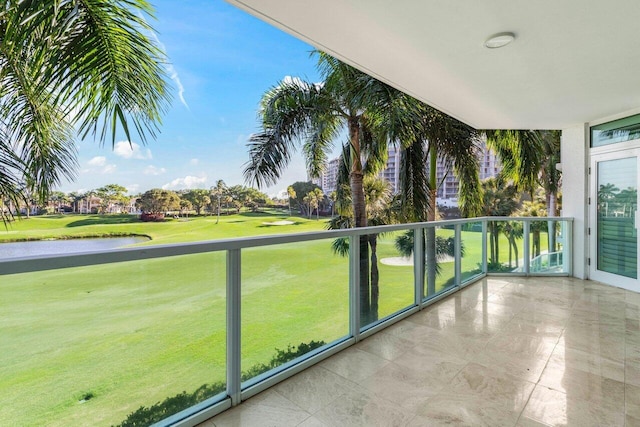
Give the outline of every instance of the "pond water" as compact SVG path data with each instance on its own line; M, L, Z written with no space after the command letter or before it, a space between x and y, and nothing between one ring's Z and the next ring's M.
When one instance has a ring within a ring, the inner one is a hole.
M84 252L101 251L118 248L150 240L144 237L116 237L114 238L95 238L79 239L57 240L50 240L4 243L0 243L0 259L4 259L59 254L67 254Z

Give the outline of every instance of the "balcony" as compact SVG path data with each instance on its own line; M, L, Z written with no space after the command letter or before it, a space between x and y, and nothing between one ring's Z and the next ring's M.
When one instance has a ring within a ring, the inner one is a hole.
M634 387L633 341L638 330L639 297L633 293L571 278L571 220L563 218L476 218L472 219L127 249L108 252L0 262L3 294L0 340L5 351L0 356L0 418L28 424L67 425L112 425L143 409L161 414L161 425L195 425L247 400L209 422L219 424L270 420L282 424L320 421L332 426L336 417L384 424L386 414L395 417L392 424L423 423L434 414L464 424L527 421L549 422L548 415L592 413L593 418L616 424L626 413L608 400L610 394L624 403L624 389ZM378 288L362 298L361 264L365 259L377 266ZM434 278L424 244L435 234L439 239L439 274ZM331 253L336 238L349 243L346 258ZM376 258L362 257L363 239L377 248ZM409 241L412 258L395 248ZM546 401L565 402L565 408L534 404ZM634 417L633 402L627 401L627 416Z
M541 426L546 425L603 426L640 425L640 405L640 294L596 283L570 278L487 277L374 335L204 423L201 427L248 426L256 425L345 426L403 425L414 426L460 425L469 426Z

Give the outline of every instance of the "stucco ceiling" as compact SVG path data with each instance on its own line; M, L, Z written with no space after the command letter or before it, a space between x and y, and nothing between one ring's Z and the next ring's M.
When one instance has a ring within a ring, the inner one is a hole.
M226 0L251 14L327 52L457 118L477 128L562 129L640 107L640 0L332 0ZM515 41L503 49L487 49L482 44L492 34L509 31L516 34Z

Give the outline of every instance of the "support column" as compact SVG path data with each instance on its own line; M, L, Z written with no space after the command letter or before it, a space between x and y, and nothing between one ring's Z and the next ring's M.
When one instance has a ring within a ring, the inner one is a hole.
M589 183L588 170L589 165L588 150L588 125L584 124L562 130L561 147L562 181L562 209L561 216L574 217L573 232L573 249L572 270L575 277L583 279L588 277L587 259L589 255L587 234L588 220L588 208L587 204Z

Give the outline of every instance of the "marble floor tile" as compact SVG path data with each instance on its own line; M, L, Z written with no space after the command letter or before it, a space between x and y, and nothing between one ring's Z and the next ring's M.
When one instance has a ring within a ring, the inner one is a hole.
M566 347L584 351L606 358L616 361L624 361L625 355L625 344L624 339L621 339L620 335L613 334L610 336L603 335L599 331L595 331L577 327L567 327L560 338L559 343Z
M241 405L226 411L214 418L212 425L216 427L265 427L296 426L312 415L305 411L284 397L273 390L268 390L248 400Z
M640 387L630 384L625 384L625 411L627 416L631 416L639 420L640 420Z
M371 394L357 391L355 392L350 392L340 398L333 404L314 414L317 419L330 426L352 427L363 427L367 426L378 427L389 426L397 427L406 426L415 415L402 409L396 404Z
M565 329L565 322L561 320L534 320L530 319L526 316L517 315L507 324L503 328L502 332L509 334L513 333L530 335L551 337L558 339Z
M420 409L416 418L412 419L409 425L413 427L424 426L476 426L499 427L514 426L518 418L519 412L505 412L490 401L481 400L474 396L463 396L448 392L442 392L426 401Z
M636 359L627 359L625 362L625 380L626 384L630 384L635 386L640 387L640 360Z
M535 384L531 382L514 377L506 373L474 363L470 363L463 368L451 381L449 385L443 390L444 392L467 397L471 400L475 397L478 401L491 402L492 406L506 413L520 413L527 402Z
M435 329L442 329L447 327L454 326L459 322L466 323L466 319L462 317L467 311L457 310L453 307L438 304L421 311L408 318L407 321L421 325L431 327Z
M373 335L359 342L354 348L373 354L387 360L393 360L410 350L415 344L413 341L407 340L383 331Z
M589 401L598 405L608 403L612 400L619 402L624 400L625 387L623 382L569 367L555 364L548 364L541 376L539 384L577 398Z
M380 370L373 376L359 382L360 389L392 402L410 412L415 413L417 409L421 407L428 398L437 394L448 384L465 365L465 362L457 363L449 361L437 360L431 363L420 360L419 363L414 363L410 366L391 363Z
M515 427L554 427L549 424L544 423L524 416L521 416L518 420L518 421Z
M365 351L355 349L351 351L341 352L321 362L317 365L341 376L353 382L357 382L375 374L380 369L389 363L389 361Z
M320 366L314 366L294 376L275 386L274 390L306 411L310 413L314 413L332 402L348 391L355 389L355 384L339 375L328 370Z
M622 382L624 382L624 363L622 362L608 359L595 354L575 349L558 344L555 348L548 362L546 369L551 369L559 371L565 368L570 368Z
M308 427L341 426L490 426L531 427L554 426L640 426L640 294L572 278L501 278L483 279L366 339L206 422L201 426L297 426Z
M326 424L317 418L313 416L311 416L298 425L297 427L331 427L330 425Z
M513 376L533 382L537 382L545 366L557 343L557 338L512 333L508 334L504 333L497 335L490 341L482 352L478 354L475 360L482 365L503 371Z
M555 426L578 426L583 427L594 426L619 426L624 425L624 402L618 402L618 406L595 405L589 401L568 395L560 391L550 389L542 385L537 385L534 390L521 416Z
M640 418L637 418L627 414L625 418L625 426L628 427L633 427L640 426Z
M430 339L431 336L435 336L440 332L436 329L409 321L403 321L390 326L384 330L384 332L415 343Z

